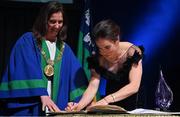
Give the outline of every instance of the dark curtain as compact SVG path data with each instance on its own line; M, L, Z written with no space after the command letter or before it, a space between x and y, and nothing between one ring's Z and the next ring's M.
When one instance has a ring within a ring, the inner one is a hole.
M2 74L8 61L10 52L14 44L18 38L19 37L25 32L30 30L32 26L34 19L38 12L40 5L41 4L35 5L34 5L31 3L26 4L22 3L5 2L1 2L0 7L0 12L1 16L0 21L0 41L1 39L0 48L0 68L1 74Z

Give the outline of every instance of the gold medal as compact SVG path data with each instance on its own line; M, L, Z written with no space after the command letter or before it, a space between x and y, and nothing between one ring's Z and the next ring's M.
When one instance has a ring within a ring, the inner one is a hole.
M60 45L60 51L58 55L55 59L55 60L48 59L45 51L39 46L40 50L41 48L41 53L46 62L47 65L44 67L44 74L45 74L47 79L52 78L54 77L52 77L54 74L54 67L53 67L55 63L56 63L61 60L65 45L63 41L61 44L63 45Z
M48 65L45 66L44 71L45 75L49 77L53 76L54 74L54 70L53 66L48 64Z

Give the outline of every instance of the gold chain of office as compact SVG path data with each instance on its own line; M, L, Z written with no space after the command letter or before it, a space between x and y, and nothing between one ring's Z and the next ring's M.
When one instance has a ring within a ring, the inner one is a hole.
M50 58L48 59L46 54L44 50L42 49L41 48L41 53L47 64L44 69L44 71L45 75L49 77L49 78L53 78L51 76L55 75L54 74L54 64L58 62L60 59L61 61L63 51L65 46L64 43L64 42L59 43L63 45L61 46L60 47L60 51L58 55L55 59L56 60L51 60Z

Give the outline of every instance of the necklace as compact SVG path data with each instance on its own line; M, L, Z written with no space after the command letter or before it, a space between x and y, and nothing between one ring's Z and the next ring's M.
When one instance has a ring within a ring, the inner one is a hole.
M51 58L48 59L46 53L43 49L41 49L41 53L47 64L44 69L44 71L45 75L49 77L49 78L53 78L51 76L55 75L54 74L54 64L59 61L62 57L62 54L65 46L64 42L60 42L60 51L57 57L53 60L49 59Z

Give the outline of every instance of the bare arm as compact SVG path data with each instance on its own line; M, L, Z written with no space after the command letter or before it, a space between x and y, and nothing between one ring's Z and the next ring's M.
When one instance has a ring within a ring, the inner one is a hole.
M78 104L70 102L69 104L68 102L68 105L65 110L68 111L74 111L74 110L78 111L82 109L88 105L92 101L95 96L98 89L100 80L99 77L101 77L97 74L95 72L94 70L91 70L91 75L92 73L91 79L87 88ZM94 73L96 74L94 75L93 75Z
M86 106L92 101L95 96L99 86L100 80L98 77L94 76L92 76L90 81L88 87L84 93L82 98L78 104L77 109L77 110L81 110L82 109Z

